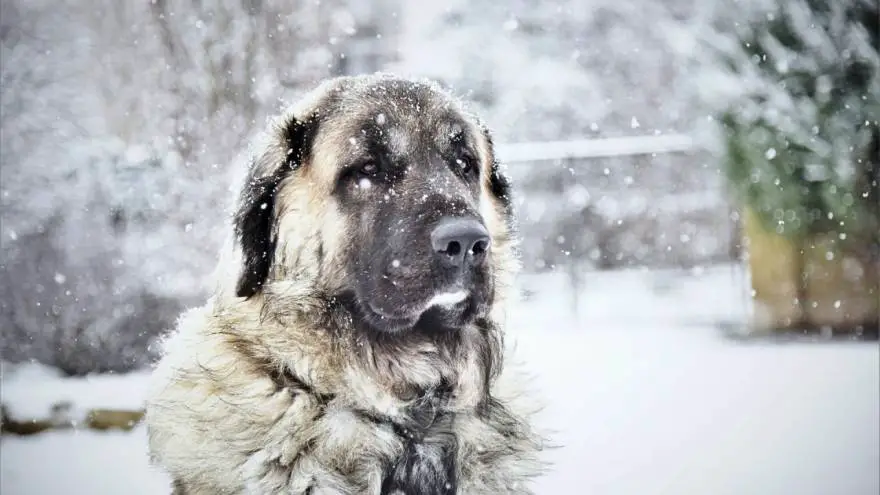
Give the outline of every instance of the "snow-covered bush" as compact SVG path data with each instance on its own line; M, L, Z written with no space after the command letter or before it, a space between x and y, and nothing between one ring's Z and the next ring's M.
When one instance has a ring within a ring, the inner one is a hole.
M2 84L0 135L2 259L0 266L0 357L13 361L35 359L77 374L95 370L121 370L144 365L152 358L149 342L172 325L181 308L203 297L228 210L230 171L266 115L276 111L282 98L290 99L332 72L335 50L329 36L342 41L353 28L339 10L340 2L189 2L170 0L147 2L4 1L0 18L0 80Z
M840 239L880 242L880 183L880 42L880 7L875 0L797 0L781 3L758 0L739 0L738 16L731 16L727 8L719 14L704 38L706 49L697 53L701 66L698 91L702 106L716 118L719 152L734 191L744 203L752 207L768 229L790 236L807 236L819 233L840 233Z

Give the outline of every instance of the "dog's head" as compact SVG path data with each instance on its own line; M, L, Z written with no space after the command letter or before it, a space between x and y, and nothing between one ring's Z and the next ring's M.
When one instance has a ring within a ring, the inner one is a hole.
M279 281L303 280L325 293L334 295L362 325L379 332L397 332L416 327L456 328L486 313L494 300L498 280L510 266L512 216L508 181L498 167L489 133L476 119L464 111L456 99L433 84L382 75L336 78L323 84L272 125L264 143L258 148L242 191L235 218L236 241L243 257L235 294L249 299Z

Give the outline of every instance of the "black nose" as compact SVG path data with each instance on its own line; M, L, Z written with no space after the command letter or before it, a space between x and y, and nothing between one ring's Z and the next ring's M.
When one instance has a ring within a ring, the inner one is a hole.
M490 245L490 237L488 232L479 220L469 218L443 218L431 233L431 240L434 251L445 261L459 267L469 263L476 263L483 260Z

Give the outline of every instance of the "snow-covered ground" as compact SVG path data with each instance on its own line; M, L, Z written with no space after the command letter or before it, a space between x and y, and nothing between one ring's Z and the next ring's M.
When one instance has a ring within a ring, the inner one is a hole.
M548 400L541 417L544 426L558 431L555 440L563 446L551 454L555 469L537 485L539 494L826 495L875 495L880 492L880 358L877 343L739 343L721 338L713 323L739 321L745 310L746 281L728 266L682 278L670 273L636 271L588 275L575 318L565 276L523 277L523 284L536 292L528 301L512 308L510 340L516 343L517 358L527 363L534 374L533 387ZM0 493L7 495L67 494L168 494L166 477L148 467L143 426L130 433L55 432L27 438L3 437L0 446ZM32 366L5 376L2 399L16 411L44 412L57 399L76 398L78 407L136 406L144 390L144 374L65 381Z

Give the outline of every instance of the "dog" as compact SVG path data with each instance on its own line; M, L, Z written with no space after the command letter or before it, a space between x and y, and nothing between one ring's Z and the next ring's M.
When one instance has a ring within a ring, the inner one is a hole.
M187 310L163 345L163 356L157 364L145 414L151 460L172 478L174 494L527 494L547 466L541 455L549 443L533 424L536 402L517 389L522 383L505 367L503 332L504 304L517 268L515 219L509 182L495 157L490 131L452 95L434 82L381 74L329 78L272 122L252 150L217 270L217 287L205 306Z

